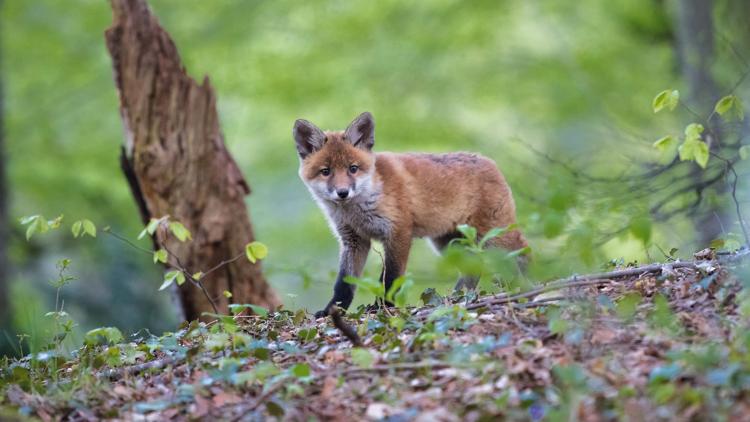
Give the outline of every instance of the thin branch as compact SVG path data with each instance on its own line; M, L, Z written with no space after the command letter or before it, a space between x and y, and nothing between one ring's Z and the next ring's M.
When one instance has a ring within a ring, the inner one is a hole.
M727 172L731 172L734 177L734 179L731 184L732 187L731 196L735 205L735 209L739 223L743 233L746 245L750 245L750 236L745 222L742 213L739 200L738 200L736 191L739 177L734 167L734 161L726 159L719 155L712 152L711 155L717 159L725 163Z
M201 277L202 280L204 278L213 272L223 267L236 261L245 256L245 255L244 251L233 258L226 260L221 261L220 263L205 272Z
M217 306L215 302L205 288L202 282L202 277L198 279L193 276L186 268L181 262L178 256L170 251L165 244L160 242L159 245L161 247L167 252L169 256L173 257L177 265L177 269L189 280L190 280L192 284L198 287L203 293L213 308L215 315L220 313Z
M147 249L135 244L128 239L122 236L111 230L111 228L107 228L102 230L109 235L112 236L130 246L136 250L152 255L154 254L154 250Z

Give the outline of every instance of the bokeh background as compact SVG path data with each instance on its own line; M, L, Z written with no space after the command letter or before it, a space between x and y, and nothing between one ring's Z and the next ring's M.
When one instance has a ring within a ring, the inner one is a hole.
M664 134L678 135L695 117L683 106L671 113L653 114L650 101L662 89L679 89L692 110L705 117L718 96L731 92L747 68L743 55L748 49L747 7L743 1L581 0L573 2L508 0L500 1L308 1L150 0L153 10L175 41L190 74L199 79L208 74L215 88L226 142L254 191L247 200L258 239L270 246L264 269L288 307L316 309L328 300L337 263L337 245L324 220L297 175L298 162L291 136L292 121L302 116L327 129L342 129L362 110L375 114L377 151L475 151L495 159L515 192L521 226L530 239L536 260L530 274L538 280L601 268L614 259L624 262L664 259L663 250L685 258L717 232L703 233L707 221L723 221L718 235L728 239L739 234L722 182L706 194L699 208L682 213L679 197L669 206L678 212L653 212L654 205L695 171L693 162L658 177L636 177L670 161L650 145ZM83 330L111 324L131 333L143 329L159 332L174 329L178 322L169 294L157 291L163 272L148 258L109 237L74 239L65 231L36 236L28 243L18 219L26 214L63 215L70 222L84 217L134 239L142 226L117 160L123 135L109 57L102 37L112 18L105 0L5 0L0 11L5 153L10 233L4 304L9 309L0 340L6 352L19 332L43 338L48 323L43 314L54 307L55 262L63 256L72 259L71 273L77 278L61 292L66 308ZM435 271L436 258L423 241L416 242L408 270L420 286L448 291L455 281ZM684 60L699 63L710 78L709 88L690 78ZM709 50L680 31L706 30L710 29ZM367 274L378 274L378 255L371 254ZM733 92L746 99L749 84L739 84ZM355 304L370 300L360 293Z

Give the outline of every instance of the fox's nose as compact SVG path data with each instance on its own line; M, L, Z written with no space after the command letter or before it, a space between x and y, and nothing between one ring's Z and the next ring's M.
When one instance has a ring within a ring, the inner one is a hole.
M339 198L343 199L347 198L349 194L349 190L347 189L340 189L336 191Z

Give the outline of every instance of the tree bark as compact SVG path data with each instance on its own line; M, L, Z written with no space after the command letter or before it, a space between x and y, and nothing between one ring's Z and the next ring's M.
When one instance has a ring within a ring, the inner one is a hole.
M681 72L687 84L687 103L701 116L708 116L719 97L719 89L711 71L711 66L714 60L714 41L713 12L714 2L710 0L678 0L676 7L675 21L676 37L676 52ZM706 208L699 209L694 216L695 225L698 232L698 240L699 248L707 245L713 240L721 236L724 229L724 222L728 220L726 211L719 206L707 205ZM721 134L718 125L708 122L713 137L706 138L711 151L717 151L720 140ZM699 184L706 176L706 172L695 166L690 176ZM726 192L726 186L720 183L714 187L720 193Z
M200 85L187 75L173 41L151 13L145 0L111 0L114 24L105 32L107 47L112 57L115 81L119 93L121 117L126 131L122 151L121 164L145 223L150 219L168 215L184 224L192 232L193 240L183 243L165 233L157 232L155 241L165 245L190 272L204 271L243 252L246 244L255 240L244 199L250 192L249 187L225 146L218 119L215 94L206 76ZM250 303L273 308L281 302L262 276L260 263L251 264L245 259L240 259L207 276L204 281L207 291L223 313L227 313L229 302ZM211 304L197 286L186 283L177 289L185 319L191 320L200 317L202 312L212 312ZM226 290L232 293L231 300L221 294Z
M10 313L8 295L9 272L8 267L7 247L9 239L8 202L8 195L6 175L6 161L4 139L4 96L3 81L0 77L0 328L8 328L10 325ZM0 53L0 65L2 62L2 57ZM2 1L0 3L0 10L3 6Z

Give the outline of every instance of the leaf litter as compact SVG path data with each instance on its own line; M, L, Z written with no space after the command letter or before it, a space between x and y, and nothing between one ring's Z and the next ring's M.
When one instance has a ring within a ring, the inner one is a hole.
M422 295L427 305L421 308L350 312L345 319L354 332L345 335L328 319L315 320L303 311L280 310L263 315L224 316L211 323L193 322L160 337L137 337L113 344L89 344L69 356L44 365L36 355L0 365L0 416L14 412L43 420L95 420L106 418L129 420L240 420L285 419L440 421L511 419L516 420L604 420L635 419L668 420L745 419L750 412L750 332L748 328L750 301L739 274L748 274L740 261L721 264L710 254L688 264L674 263L620 269L605 277L576 277L534 294L481 296L469 301L435 297L434 291ZM352 347L352 335L362 342L361 347Z

